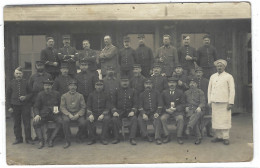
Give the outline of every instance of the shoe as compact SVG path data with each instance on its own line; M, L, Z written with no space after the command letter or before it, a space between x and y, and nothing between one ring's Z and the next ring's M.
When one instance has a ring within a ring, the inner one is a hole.
M88 145L91 145L96 143L96 141L94 140L92 140L88 142Z
M34 141L30 140L26 140L26 143L29 144L34 145Z
M70 142L66 142L64 146L62 147L65 149L70 147L71 143Z
M48 147L53 147L53 140L49 140L48 145Z
M14 145L18 144L23 143L23 140L15 140L15 142L13 142L13 146Z
M116 144L120 142L119 139L116 139L111 142L112 144Z
M45 145L43 141L40 141L39 144L38 149L42 149Z
M157 139L156 142L157 145L161 145L162 143L163 142L159 139Z
M219 138L215 138L210 141L213 143L222 142L224 140Z
M185 134L188 135L190 135L191 129L190 127L187 127L186 131L185 129Z
M136 139L130 139L130 144L132 145L136 145L137 144L135 140Z
M163 141L163 143L167 143L170 142L170 138L171 137L167 136L166 137Z
M180 144L183 144L183 142L182 138L177 138L177 142Z
M101 140L101 142L103 145L107 145L109 143L105 140Z
M226 140L223 140L223 144L225 145L229 145L230 143L228 139L224 139Z
M201 143L201 139L197 138L195 141L195 145L199 145Z

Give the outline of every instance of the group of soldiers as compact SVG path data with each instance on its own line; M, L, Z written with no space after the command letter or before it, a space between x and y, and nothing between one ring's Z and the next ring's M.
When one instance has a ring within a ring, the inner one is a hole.
M190 36L183 37L183 46L178 50L170 44L170 35L163 35L163 46L159 48L154 57L151 49L145 45L145 34L138 35L139 47L135 50L130 47L130 40L127 36L123 38L124 48L119 50L113 44L110 36L104 36L105 48L101 51L91 50L89 40L82 41L84 50L78 53L76 49L70 45L70 35L63 36L64 47L58 50L54 49L54 40L51 36L47 38L47 47L41 51L41 61L36 61L35 67L37 72L31 75L29 81L23 79L23 69L19 66L14 72L14 77L7 89L6 99L8 111L13 114L14 122L14 133L17 140L12 144L18 144L23 142L21 126L21 117L23 121L26 143L33 144L31 136L31 107L33 107L33 124L39 143L39 150L46 145L53 148L53 141L61 129L66 141L64 148L68 148L71 144L70 122L77 122L79 126L77 137L80 141L87 137L89 145L96 143L97 139L96 128L98 122L102 125L102 129L100 138L102 144L107 145L109 136L113 137L112 145L120 142L119 133L123 119L129 121L129 134L130 144L137 145L136 136L139 131L142 137L150 142L154 140L158 145L171 141L167 123L168 118L175 118L177 127L177 142L183 145L183 134L190 135L193 131L196 136L195 144L200 144L202 139L200 121L203 115L210 112L211 108L207 105L208 99L208 93L209 77L216 72L216 66L225 60L217 61L216 50L210 43L210 37L207 35L203 37L204 45L196 51L190 44ZM147 132L147 125L150 120L153 124L155 132L154 138ZM47 135L49 121L53 121L56 125L52 133ZM207 135L212 137L211 123L206 126ZM101 79L97 70L101 67ZM78 73L77 65L81 69ZM221 139L217 137L215 141Z

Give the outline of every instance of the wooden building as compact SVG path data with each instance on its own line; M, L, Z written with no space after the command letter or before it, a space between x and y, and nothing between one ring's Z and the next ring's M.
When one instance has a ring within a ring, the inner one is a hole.
M90 40L92 49L100 50L104 47L103 38L106 35L111 35L114 45L120 48L123 46L123 36L128 34L131 38L131 44L133 48L137 48L137 34L142 33L146 34L146 43L154 52L162 43L162 38L163 34L168 34L172 36L172 44L177 47L182 46L182 36L187 34L191 36L191 45L196 48L202 46L202 36L205 34L210 34L212 38L211 43L217 48L218 56L228 61L227 71L233 75L236 83L236 89L235 112L250 112L252 109L252 74L251 51L251 8L249 3L177 3L165 4L135 4L93 5L47 5L39 6L6 6L4 9L5 71L6 77L6 84L12 78L13 70L19 65L25 67L26 73L26 77L35 71L34 66L35 61L40 59L40 51L45 48L47 35L55 38L55 47L59 49L62 45L62 35L67 34L71 34L71 45L76 47L77 50L82 50L82 40L86 39Z

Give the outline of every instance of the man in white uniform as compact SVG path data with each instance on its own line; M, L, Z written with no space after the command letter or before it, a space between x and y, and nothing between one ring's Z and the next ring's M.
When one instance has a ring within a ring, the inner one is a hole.
M229 145L229 131L231 127L231 108L233 107L235 95L235 86L233 77L229 73L225 72L225 67L227 66L227 62L222 59L220 59L214 62L215 67L216 65L217 73L213 74L210 78L208 89L208 103L212 108L212 127L215 131L215 139L212 140L213 143L219 142L223 142L225 145Z

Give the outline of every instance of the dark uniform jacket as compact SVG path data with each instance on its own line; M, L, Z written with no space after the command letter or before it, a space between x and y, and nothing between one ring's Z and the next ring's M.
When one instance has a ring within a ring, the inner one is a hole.
M132 77L131 81L130 79L130 87L136 90L136 91L138 95L144 91L144 82L146 78L143 76L142 75L135 77L136 76Z
M37 96L34 106L34 114L36 115L40 115L42 117L46 116L52 113L53 113L53 107L55 106L59 106L60 104L60 95L58 91L53 90L49 93L44 92L46 91L41 91Z
M63 94L68 92L69 90L68 88L70 80L72 80L72 77L68 76L61 75L57 77L54 82L53 86L53 90L55 90L59 92L61 96L62 94L63 96Z
M109 114L109 113L111 106L110 100L108 96L104 91L98 92L96 90L89 94L87 102L87 114L88 116L92 114L97 118L99 115L104 114Z
M140 94L139 99L139 110L141 114L146 114L150 116L156 113L160 114L162 111L163 104L161 96L159 92L155 90L151 89L153 90L146 90Z
M119 87L119 80L115 77L110 77L106 76L103 81L104 83L104 90L108 95L111 100L112 103L113 101L113 96L115 92Z
M175 89L174 93L172 93L171 94L170 89L166 89L168 90L164 90L161 95L162 97L162 98L164 109L165 110L171 107L171 102L174 102L176 110L174 113L174 115L183 115L184 113L185 101L185 97L183 91L178 89Z
M130 47L128 48L123 48L119 50L118 59L118 60L120 67L121 70L132 70L133 64L136 63L136 54L135 50Z
M89 63L88 70L92 71L96 71L97 69L97 51L90 49L85 49L81 52L80 52L79 56L79 60L82 60L83 58L87 60Z
M177 88L183 90L181 91L185 91L189 89L188 78L188 76L183 73L180 75L174 74L173 76L179 80L182 81L182 85L181 86L177 84Z
M113 102L114 100L113 105L115 109L112 110L112 112L118 111L120 117L127 117L129 112L134 111L132 112L136 112L137 110L137 94L135 90L131 88L127 88L125 89L120 87L115 93L114 95Z
M198 89L201 89L204 93L206 101L207 103L208 101L208 90L209 80L205 78L202 77L201 79L197 78L197 82L198 86L197 84Z
M13 79L7 87L6 98L6 104L7 108L13 107L11 106L14 105L24 105L29 103L31 99L32 95L30 88L27 81L24 79L19 80ZM24 101L20 101L19 98L20 96L24 96L26 97Z
M194 63L197 59L197 54L196 49L192 47L187 45L188 46L183 46L180 48L178 50L179 63L181 63L181 64L183 68L183 69L187 70L194 69L195 66ZM187 60L184 58L188 55L192 57L192 60Z
M197 52L197 62L200 67L214 67L214 61L218 60L217 59L217 53L215 47L211 46L213 45L205 46L205 45L201 47L200 47Z
M160 92L160 93L164 90L168 88L168 82L166 77L161 75L155 76L155 75L150 78L152 81L153 85L153 89L154 89Z
M68 62L69 73L71 76L71 74L75 75L77 72L76 61L78 61L78 55L77 50L73 47L69 46L67 47L65 46L59 49L59 53L58 55L61 62ZM68 55L74 55L73 59L71 56L70 56Z
M45 68L46 72L50 73L57 72L57 73L59 72L59 68L60 62L58 56L58 51L55 49L51 47L48 47L44 49L41 52L41 62L42 60L45 64ZM53 63L56 62L58 63L58 66L53 66Z

